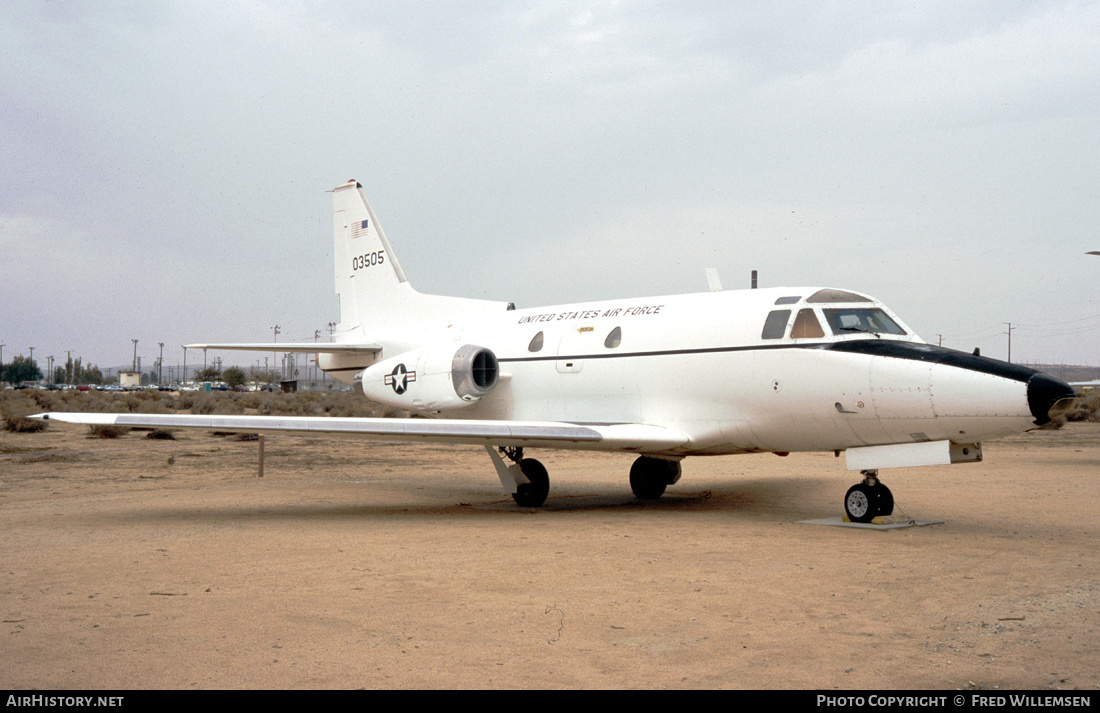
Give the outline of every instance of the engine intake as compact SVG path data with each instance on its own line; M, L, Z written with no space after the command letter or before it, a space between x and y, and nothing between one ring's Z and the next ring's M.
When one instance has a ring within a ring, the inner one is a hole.
M488 394L497 384L499 377L499 364L493 352L486 348L466 344L456 352L452 361L452 381L456 394L465 399L472 398L476 400Z

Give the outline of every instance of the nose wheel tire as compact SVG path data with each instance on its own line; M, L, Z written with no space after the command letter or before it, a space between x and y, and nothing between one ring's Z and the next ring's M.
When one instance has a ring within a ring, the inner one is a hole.
M894 501L891 491L879 482L872 486L865 483L860 483L852 486L847 492L844 501L845 512L850 521L858 523L871 523L876 516L887 516L893 513Z

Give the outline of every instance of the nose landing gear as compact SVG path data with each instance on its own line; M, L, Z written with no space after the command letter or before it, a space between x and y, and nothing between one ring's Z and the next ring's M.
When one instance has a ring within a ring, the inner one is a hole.
M871 523L876 516L887 516L893 514L894 502L891 491L878 480L878 471L874 469L860 471L865 481L852 486L847 492L844 499L845 512L850 521L858 523Z

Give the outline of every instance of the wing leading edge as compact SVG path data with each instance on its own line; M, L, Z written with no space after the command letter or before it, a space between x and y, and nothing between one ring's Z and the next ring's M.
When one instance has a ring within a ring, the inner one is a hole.
M569 423L484 420L456 420L207 415L52 412L31 416L37 419L88 425L106 425L168 429L181 428L246 433L320 435L383 441L460 444L542 448L659 453L685 444L690 440L685 434L663 427L640 424L573 424Z

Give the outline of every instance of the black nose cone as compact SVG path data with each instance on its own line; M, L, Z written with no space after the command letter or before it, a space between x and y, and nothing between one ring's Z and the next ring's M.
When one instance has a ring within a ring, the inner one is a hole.
M1069 384L1043 373L1037 373L1027 381L1027 396L1030 409L1035 418L1036 425L1043 425L1051 420L1050 410L1060 401L1073 398L1077 395Z

